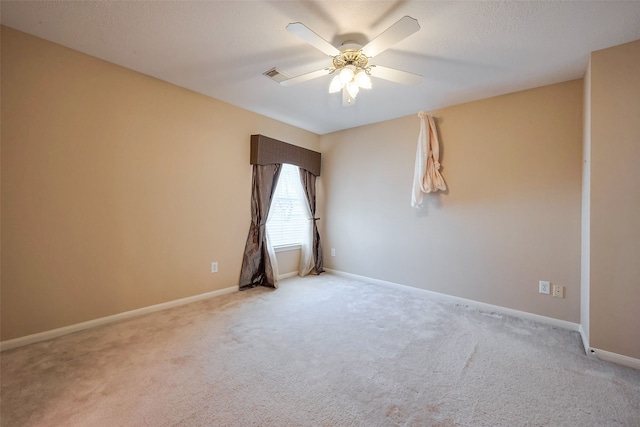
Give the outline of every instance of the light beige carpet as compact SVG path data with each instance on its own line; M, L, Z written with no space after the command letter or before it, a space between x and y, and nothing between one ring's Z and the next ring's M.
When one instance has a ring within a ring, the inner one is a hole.
M319 277L287 279L277 291L262 288L226 295L1 353L1 399L0 416L1 426L640 426L640 372L585 356L577 333L437 301L421 292L364 283L326 274Z

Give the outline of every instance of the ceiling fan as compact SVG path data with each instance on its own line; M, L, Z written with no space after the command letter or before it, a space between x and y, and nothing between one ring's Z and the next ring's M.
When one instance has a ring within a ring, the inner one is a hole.
M360 88L368 89L372 87L370 76L372 76L402 84L415 85L421 81L421 75L368 63L371 59L420 29L418 21L410 16L405 16L364 46L352 41L346 41L338 48L334 46L300 22L288 24L286 28L288 31L332 58L332 66L319 70L297 76L280 82L284 86L289 86L327 75L337 73L332 80L329 89L329 93L342 92L344 106L353 105Z

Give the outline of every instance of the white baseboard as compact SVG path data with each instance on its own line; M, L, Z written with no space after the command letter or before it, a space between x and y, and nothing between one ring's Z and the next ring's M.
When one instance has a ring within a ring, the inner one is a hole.
M296 272L291 272L280 275L278 275L278 280L281 280L296 276L298 275L298 271L294 271Z
M0 352L38 342L47 340L65 335L87 329L146 314L170 308L213 297L238 291L238 287L234 286L189 297L149 306L96 319L43 332L0 342Z
M529 320L554 326L573 331L580 331L580 324L522 311L480 302L473 300L463 298L440 293L426 290L419 288L367 277L331 269L325 268L325 271L337 275L376 284L388 286L400 287L414 291L427 293L439 299L453 303L466 305L484 311L494 312Z
M583 329L582 325L580 325L579 332L581 336L582 341L584 350L587 355L591 355L593 354L590 350L589 339L587 335L585 330Z
M640 370L640 359L638 359L623 355L592 347L589 344L589 340L584 330L581 325L580 332L584 348L587 355L596 357L601 360L611 362L636 369Z
M589 347L588 353L595 355L599 359L604 361L611 362L625 366L640 370L640 359L638 359L607 351L599 349L593 347Z

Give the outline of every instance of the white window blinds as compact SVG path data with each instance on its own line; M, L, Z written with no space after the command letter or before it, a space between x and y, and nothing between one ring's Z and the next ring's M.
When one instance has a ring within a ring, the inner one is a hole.
M290 164L283 164L271 206L268 219L266 226L268 235L272 246L274 247L301 244L303 239L303 233L308 225L309 219L307 215L308 209L301 182L298 167Z

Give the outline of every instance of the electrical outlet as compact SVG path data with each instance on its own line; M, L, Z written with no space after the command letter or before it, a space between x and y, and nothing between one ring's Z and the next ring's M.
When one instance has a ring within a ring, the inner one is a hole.
M550 282L546 281L539 281L539 293L544 294L550 294Z
M335 257L335 249L333 248L331 248L331 256L334 257Z
M217 273L218 271L218 262L212 262L211 265L211 273Z
M553 297L562 298L564 297L564 287L559 285L553 285Z

